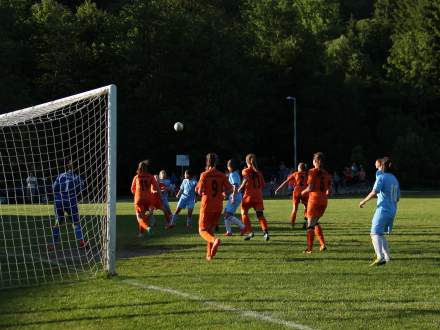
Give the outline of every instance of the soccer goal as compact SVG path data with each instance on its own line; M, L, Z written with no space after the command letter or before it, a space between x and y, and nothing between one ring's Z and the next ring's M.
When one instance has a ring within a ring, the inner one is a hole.
M60 281L66 281L93 276L100 272L115 274L116 209L116 86L112 85L32 107L0 115L0 289Z

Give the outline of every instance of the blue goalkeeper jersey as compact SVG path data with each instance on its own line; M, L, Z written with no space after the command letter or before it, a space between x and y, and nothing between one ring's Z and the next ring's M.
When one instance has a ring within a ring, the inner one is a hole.
M54 196L55 201L60 200L74 202L76 202L77 195L83 188L83 183L81 178L70 171L68 171L58 175L58 176L53 184L53 188Z

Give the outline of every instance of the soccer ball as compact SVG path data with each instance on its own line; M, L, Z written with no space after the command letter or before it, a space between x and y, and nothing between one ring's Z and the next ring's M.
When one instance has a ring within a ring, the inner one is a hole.
M174 125L174 130L177 132L179 132L183 130L184 126L181 122L176 122Z

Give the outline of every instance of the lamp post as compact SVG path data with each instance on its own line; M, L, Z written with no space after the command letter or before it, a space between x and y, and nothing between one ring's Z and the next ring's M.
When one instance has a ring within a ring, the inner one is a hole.
M289 96L285 98L289 101L287 102L293 102L293 106L294 124L294 168L296 171L297 165L297 130L296 111L296 97L290 96Z

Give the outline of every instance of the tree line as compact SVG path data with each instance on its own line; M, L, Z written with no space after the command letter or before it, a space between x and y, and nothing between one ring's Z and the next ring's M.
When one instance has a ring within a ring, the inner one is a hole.
M121 192L125 193L137 162L147 157L152 159L153 167L175 169L175 154L188 154L196 172L202 169L204 153L216 151L224 161L231 157L243 158L247 152L257 153L263 167L273 166L281 161L293 166L293 105L286 100L287 95L297 99L297 120L298 160L310 162L312 153L318 150L328 154L328 167L334 171L354 161L373 172L374 159L385 154L393 157L400 179L404 186L436 187L440 182L437 166L440 161L440 0L180 0L139 0L59 1L0 0L0 114L112 83L118 85L118 175ZM177 120L185 124L183 133L173 132L172 127Z

